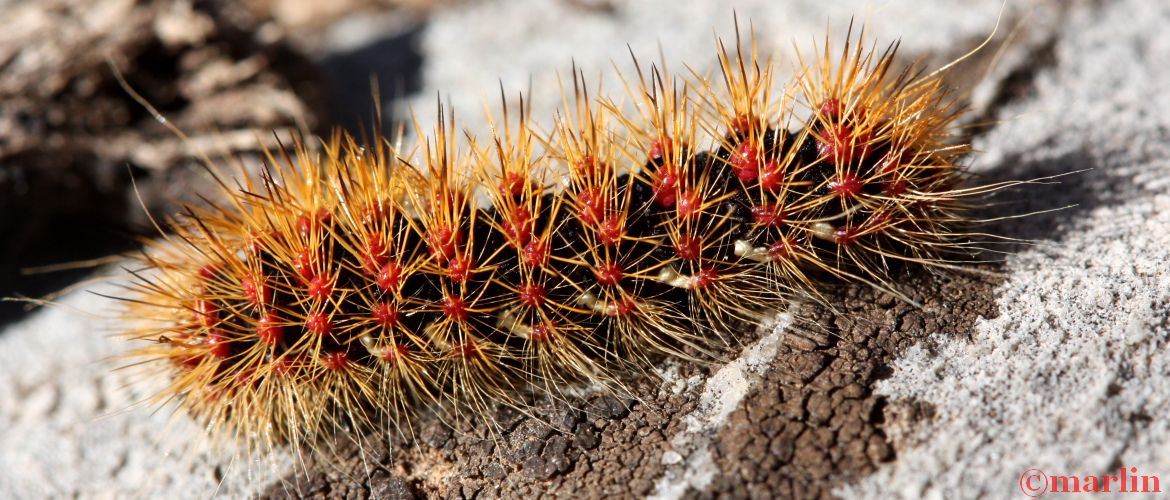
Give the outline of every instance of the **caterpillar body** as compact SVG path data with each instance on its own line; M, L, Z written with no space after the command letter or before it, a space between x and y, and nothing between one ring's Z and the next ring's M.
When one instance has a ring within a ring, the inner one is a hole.
M719 346L736 343L736 324L758 320L794 295L816 296L819 282L856 281L892 289L893 271L902 263L943 266L966 248L964 200L998 186L963 187L958 160L968 149L954 142L950 128L960 111L937 73L894 69L896 45L877 53L851 38L840 52L826 44L811 62L801 59L794 84L777 87L772 66L751 50L718 48L720 70L715 78L677 78L655 68L624 81L630 106L591 96L578 72L550 131L537 130L523 104L505 110L488 138L459 137L453 117L440 108L438 126L409 149L376 134L367 144L339 131L315 148L303 140L269 153L261 178L218 176L222 198L168 220L169 234L147 246L127 300L129 317L143 324L126 335L146 341L133 353L150 374L168 381L158 401L175 400L217 437L231 436L256 448L312 442L334 429L385 423L404 426L419 407L464 408L477 419L497 403L523 407L525 395L557 396L586 382L620 390L623 374L645 369L662 356L710 360Z

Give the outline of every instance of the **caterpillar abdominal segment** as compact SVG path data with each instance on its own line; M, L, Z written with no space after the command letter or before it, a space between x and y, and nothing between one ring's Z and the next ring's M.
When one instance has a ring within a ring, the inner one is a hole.
M720 50L718 77L681 79L653 67L623 81L633 112L606 98L592 98L577 72L548 134L537 131L524 104L506 105L489 138L459 139L453 115L440 108L438 125L408 150L379 136L365 145L338 131L316 148L302 140L268 154L263 176L222 182L222 202L168 220L171 233L148 246L130 293L128 317L146 320L128 336L148 340L134 353L148 369L170 381L158 401L176 401L217 436L233 436L257 448L312 442L334 429L388 423L402 430L418 408L455 408L457 417L480 418L495 404L523 408L528 394L562 397L567 389L589 383L621 391L624 374L644 370L662 356L709 361L720 346L737 343L736 324L756 321L794 295L814 295L825 280L867 283L889 288L897 262L947 266L951 255L964 250L963 200L998 187L962 188L957 159L968 150L952 143L949 127L959 113L936 74L893 70L895 45L881 53L859 49L852 38L839 53L825 46L788 87L776 87L771 64L751 52Z

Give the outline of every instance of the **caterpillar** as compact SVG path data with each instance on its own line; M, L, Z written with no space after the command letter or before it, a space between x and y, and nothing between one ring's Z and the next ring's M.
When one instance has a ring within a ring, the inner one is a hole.
M409 148L375 130L370 141L339 131L315 144L298 135L289 146L267 151L260 176L230 176L208 164L219 187L218 195L163 222L167 230L145 247L126 296L127 337L141 342L131 355L148 376L167 381L155 402L175 402L217 438L243 442L252 450L313 442L338 429L384 425L406 429L422 408L458 418L488 419L489 407L503 405L523 409L530 396L565 398L569 390L588 384L620 392L625 377L646 371L665 356L701 362L717 359L719 349L739 342L736 325L755 322L794 297L817 297L823 283L855 282L894 290L895 272L904 265L949 267L972 248L967 201L1003 185L966 186L960 160L968 151L951 130L962 109L943 84L941 71L925 72L916 63L896 68L897 43L879 52L851 35L839 51L826 40L810 61L799 56L795 81L780 86L773 64L738 39L732 51L719 42L717 75L674 75L654 65L622 80L628 105L606 97L574 69L559 115L542 131L520 100L503 103L499 121L488 112L489 137L460 136L453 113L438 105L438 125L428 132L415 120L417 143Z

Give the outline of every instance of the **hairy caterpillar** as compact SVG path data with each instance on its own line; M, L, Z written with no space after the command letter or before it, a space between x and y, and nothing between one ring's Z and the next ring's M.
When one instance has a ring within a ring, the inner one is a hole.
M365 144L339 131L325 141L320 152L298 139L291 153L271 151L261 179L219 180L224 198L168 222L171 234L146 248L127 314L148 323L127 335L150 342L135 353L153 373L170 380L159 401L174 399L218 436L233 436L255 448L311 442L333 429L387 421L400 426L419 407L451 407L482 416L492 404L523 406L527 393L559 397L565 389L589 382L620 390L622 374L645 369L660 355L709 360L718 346L735 342L733 323L757 320L793 295L817 295L817 283L841 279L890 288L891 273L901 262L948 267L951 254L965 251L963 200L1002 186L962 187L958 160L968 149L952 143L950 127L960 112L936 73L894 69L896 45L875 53L851 39L838 53L826 42L813 61L803 61L795 83L778 87L771 66L751 51L719 49L720 72L716 78L677 78L653 68L624 83L634 112L608 99L591 97L583 77L575 73L561 113L546 133L536 128L523 105L505 110L491 137L459 140L454 117L439 109L439 125L410 149L391 144L379 134Z

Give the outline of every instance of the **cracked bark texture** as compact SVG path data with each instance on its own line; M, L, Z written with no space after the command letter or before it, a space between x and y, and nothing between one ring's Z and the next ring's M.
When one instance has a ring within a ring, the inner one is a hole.
M829 498L833 488L873 472L882 464L896 459L902 436L911 435L920 424L928 423L932 410L928 403L905 401L892 402L873 391L876 383L891 374L891 362L910 346L928 342L931 335L967 336L978 318L992 318L998 314L992 297L998 278L917 276L904 281L913 291L911 297L922 304L921 310L890 295L870 289L849 288L833 297L841 300L836 312L822 306L810 307L808 333L783 346L776 357L776 364L756 391L733 413L718 438L714 460L721 472L706 492L693 492L696 497L728 495L739 497Z

